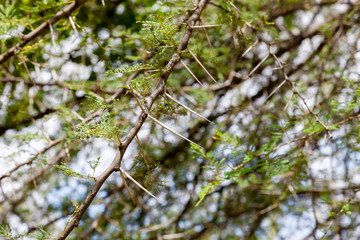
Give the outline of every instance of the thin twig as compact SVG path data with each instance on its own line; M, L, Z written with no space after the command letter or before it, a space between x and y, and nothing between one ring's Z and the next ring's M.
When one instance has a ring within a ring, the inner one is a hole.
M192 51L191 51L189 47L187 48L189 52L194 58L203 69L214 82L217 83L217 81L215 79L207 70L202 64Z
M120 169L120 174L121 172L123 173L132 181L143 190L158 201L158 199L151 193L140 184L127 173L121 168Z
M120 167L120 171L119 171L125 187L127 190L131 198L131 199L136 206L136 202L130 191L130 190L126 182L125 178L123 174L123 171Z
M39 89L37 85L33 79L27 66L25 62L26 61L22 61L23 64L28 74L31 81L36 88Z
M206 28L203 28L205 35L207 39L208 43L210 46L213 53L214 57L216 56L215 53L214 49L213 48L209 37L207 32ZM200 24L202 24L201 18L199 21Z
M192 72L186 65L182 60L180 57L180 61L183 65L193 77L202 87L203 85Z
M75 35L78 35L78 31L73 20L71 16L69 16L69 20L72 27L75 33Z
M201 118L215 125L215 123L209 120L198 113L194 111L180 102L174 98L169 94L165 92L165 95L178 104L187 110Z
M271 97L277 90L281 88L281 86L283 86L286 82L286 80L285 80L279 84L280 85L276 87L269 95L266 99L266 101L271 98Z
M287 74L286 75L285 69L283 65L276 55L272 52L270 45L269 48L269 54L272 55L278 64L280 68L281 68L284 75L285 81L287 81L290 85L294 94L298 96L302 101L307 109L311 115L313 115L318 123L323 126L330 139L334 138L333 137L329 128L321 121L316 113L311 110L304 97L300 94L296 88L295 83L291 81Z
M247 53L251 51L251 49L259 43L259 40L258 39L249 47L248 48L241 56L242 59Z
M155 118L153 117L149 114L148 113L148 117L156 123L158 124L169 131L189 142L201 148L204 148L194 142L190 140L182 135L178 133L174 130L164 124Z
M200 28L206 28L215 27L222 26L222 24L214 24L212 25L206 25L192 26L193 29Z
M53 47L56 47L56 44L54 31L52 25L53 24L49 24L49 25L51 36Z
M136 101L141 109L143 113L147 114L147 113L139 101L134 91L130 85L129 87Z
M258 64L258 65L254 67L252 71L244 78L247 79L261 66L264 61L268 58L270 54L268 53Z
M150 173L150 171L149 164L148 164L146 156L142 148L138 135L136 135L135 138L137 143L139 147L140 152L145 162L148 172Z

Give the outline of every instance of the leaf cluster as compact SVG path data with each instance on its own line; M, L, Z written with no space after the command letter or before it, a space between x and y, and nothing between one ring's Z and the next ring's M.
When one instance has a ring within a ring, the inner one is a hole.
M75 177L83 179L91 180L95 181L96 180L92 177L83 175L70 169L68 165L66 163L62 162L61 161L60 165L55 165L56 168L60 170L64 174L71 177ZM94 167L94 172L95 170L95 165L93 165Z
M140 153L135 157L135 161L133 165L133 172L135 176L143 176L144 182L144 186L148 189L150 190L155 187L157 189L166 185L166 181L159 178L157 171L158 170L159 170L161 165L158 161L146 154L145 150L141 148Z
M118 126L115 125L114 119L108 111L105 111L102 116L100 121L98 122L94 122L84 123L80 125L80 126L73 129L73 133L75 138L78 138L84 140L88 139L92 137L99 138L103 138L115 141L120 147L121 143L119 134L125 131L122 130L118 130Z
M0 224L0 236L2 236L7 239L11 239L14 240L18 239L22 239L25 237L27 237L33 239L41 240L52 239L56 239L56 237L52 237L51 234L44 229L44 226L40 226L39 230L33 233L22 233L18 236L14 236L12 232L12 231L8 225Z

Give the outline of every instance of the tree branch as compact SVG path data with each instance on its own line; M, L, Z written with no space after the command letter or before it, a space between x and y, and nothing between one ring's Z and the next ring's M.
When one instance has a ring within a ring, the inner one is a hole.
M108 168L97 178L96 177L96 182L74 215L72 220L65 228L61 235L58 239L61 240L65 239L71 233L73 229L79 225L80 220L100 189L103 184L112 173L120 170L120 164L126 150L129 145L135 137L138 132L147 118L147 114L142 111L133 127L128 133L119 149L119 150L115 158ZM159 83L155 90L152 93L146 100L146 106L149 110L153 104L160 94L164 93L166 85L166 82L175 65L180 59L180 52L184 50L187 46L192 32L192 28L200 18L201 13L204 9L209 0L200 0L196 8L189 19L186 30L184 34L180 44L177 50L179 53L174 53L172 57L168 63L165 68L167 70L162 75Z
M54 25L56 23L61 19L69 17L72 12L78 8L88 0L77 0L62 9L58 12L51 18L45 22L44 22L38 27L33 31L26 35L22 37L22 40L8 51L0 55L0 64L4 63L6 61L13 56L17 54L20 50L20 48L24 47L26 45L31 41L42 34L45 31L49 29L50 25Z

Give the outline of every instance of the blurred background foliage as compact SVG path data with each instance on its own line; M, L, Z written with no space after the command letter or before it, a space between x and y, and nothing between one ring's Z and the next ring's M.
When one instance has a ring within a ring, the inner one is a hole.
M359 201L359 117L360 105L359 70L360 30L359 1L235 0L219 0L208 3L197 25L215 25L204 28L194 28L187 49L180 53L183 63L177 63L167 82L167 93L216 124L199 119L164 94L156 101L150 113L159 120L205 149L192 145L149 120L144 124L122 160L123 169L156 196L158 201L127 179L130 191L137 204L133 203L119 173L113 174L105 183L69 239L358 239L360 234ZM102 172L115 157L117 146L133 125L141 111L132 94L132 89L137 90L140 101L155 89L159 78L166 70L165 66L177 49L186 28L186 21L197 5L196 1L87 0L67 18L63 18L24 47L17 50L16 55L0 65L0 229L0 234L9 239L45 239L58 236L94 184L91 180ZM27 0L3 0L0 4L0 53L3 54L73 1ZM201 83L194 79L193 73Z

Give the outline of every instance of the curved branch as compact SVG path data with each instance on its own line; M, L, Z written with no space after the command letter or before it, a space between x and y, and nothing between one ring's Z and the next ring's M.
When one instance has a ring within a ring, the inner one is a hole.
M124 141L120 147L119 145L119 150L115 158L107 169L97 178L96 177L96 182L80 206L76 211L71 222L66 226L61 235L58 239L61 240L65 239L71 233L73 229L79 225L80 220L91 203L104 183L111 174L116 171L119 171L121 161L127 148L140 129L147 118L147 114L142 111L133 127L128 133ZM166 82L174 67L179 60L181 50L182 52L187 46L192 32L192 28L195 24L200 18L201 13L204 9L209 0L200 0L196 8L189 19L186 30L180 44L178 48L178 53L174 53L172 57L166 66L166 70L161 77L159 84L149 97L146 100L146 106L149 110L153 104L160 94L164 93Z
M17 164L15 167L6 173L0 176L0 181L5 178L10 177L12 173L13 173L23 166L32 164L33 161L39 156L44 153L51 148L62 142L62 140L64 139L60 138L49 143L44 149L39 152L34 156L28 160L22 163Z
M44 110L46 111L41 112L38 114L34 116L30 116L26 118L25 118L19 122L13 121L8 123L4 125L0 125L0 136L4 134L5 134L6 131L10 129L15 129L19 127L20 126L25 125L25 126L30 124L33 120L36 120L42 118L47 115L55 112L57 110L49 108L48 108Z
M72 12L78 8L83 4L89 0L76 0L56 13L52 18L43 23L33 31L26 35L22 37L22 40L8 51L0 55L0 64L4 63L6 61L13 56L19 52L21 48L28 44L31 41L42 34L51 27L49 26L52 25L56 23L63 18L69 17Z

